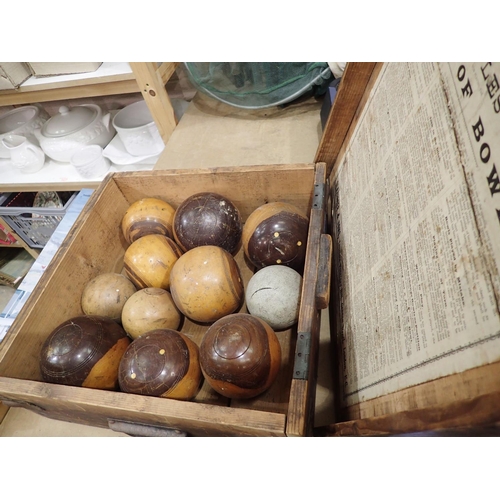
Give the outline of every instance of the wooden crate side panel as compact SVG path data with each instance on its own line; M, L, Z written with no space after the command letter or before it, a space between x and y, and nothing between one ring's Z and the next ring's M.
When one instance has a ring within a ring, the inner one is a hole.
M115 174L114 178L125 198L131 203L147 195L160 198L169 203L175 208L187 197L196 193L207 191L213 191L229 198L239 209L244 221L259 206L270 201L281 201L293 203L307 213L309 209L311 198L311 187L314 181L314 164L296 164L294 165L279 165L248 167L223 167L211 169L177 170L154 171L145 173L136 172L129 174Z
M375 399L357 404L345 409L342 415L342 419L351 420L376 417L384 415L397 414L405 410L416 410L441 404L451 404L457 400L457 395L464 400L470 400L474 398L498 391L498 383L500 379L500 362L486 365L435 380Z
M314 423L314 418L315 398L317 378L317 369L319 345L320 313L315 311L311 319L311 328L312 342L310 347L309 360L309 373L307 379L292 378L286 434L290 437L295 436L308 436L312 435Z
M372 77L372 73L378 73L381 63L360 63L352 62L347 64L340 83L337 95L329 115L315 158L315 162L325 162L327 165L327 174L330 174L344 144L348 142L347 134L350 129L352 130L353 124L358 115L358 109L363 107L363 100Z
M308 242L299 315L299 321L297 327L298 336L295 357L299 367L304 357L309 357L305 376L297 372L293 373L286 432L288 436L300 436L309 435L312 430L312 418L316 383L319 341L320 319L316 295L318 278L318 270L320 266L320 237L325 227L326 206L328 205L326 198L326 165L322 163L317 166L315 181L315 197L311 206Z
M179 401L159 398L73 387L0 377L0 393L6 402L29 409L47 417L71 422L108 428L108 420L120 420L181 430L197 436L284 436L285 416L281 414L209 405L201 403Z
M427 407L422 409L402 411L377 417L372 417L337 423L317 431L331 437L344 436L377 436L392 435L456 429L468 436L467 429L474 428L478 429L485 428L489 434L496 428L496 435L498 435L500 418L500 391L483 394L475 398Z
M80 301L82 288L88 281L101 272L121 272L121 257L124 251L123 240L120 236L117 224L128 204L117 189L114 183L110 181L100 193L96 192L91 198L58 250L51 263L0 345L0 374L15 377L40 380L39 363L39 354L42 343L55 327L69 318L82 314ZM107 202L108 197L114 200L112 204ZM100 251L93 251L97 246Z

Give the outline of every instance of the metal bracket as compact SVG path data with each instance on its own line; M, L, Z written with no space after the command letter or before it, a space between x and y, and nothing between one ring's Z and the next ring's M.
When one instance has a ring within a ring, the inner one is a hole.
M165 427L137 423L111 419L108 419L108 425L111 430L124 433L136 437L187 437L187 433L178 430Z
M312 209L317 209L322 210L324 205L325 199L325 195L326 187L324 183L320 183L322 184L315 184L314 187L312 206Z
M310 353L311 343L311 336L310 332L298 332L297 336L297 340L295 356L295 360L293 372L293 378L295 379L308 380L309 364Z

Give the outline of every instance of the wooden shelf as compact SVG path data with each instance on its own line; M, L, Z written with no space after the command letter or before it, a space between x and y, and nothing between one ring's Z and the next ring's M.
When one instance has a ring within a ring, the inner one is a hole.
M89 73L75 74L41 78L31 77L16 90L0 90L0 106L29 104L78 98L88 98L100 96L133 93L141 93L147 104L165 145L177 124L175 114L165 87L166 82L170 79L179 63L173 62L164 62L160 64L151 62L104 62L96 71ZM8 160L0 159L0 171L2 175L0 182L0 191L75 190L98 187L104 176L93 179L83 179L76 173L71 165L47 160L46 166L38 173L26 177L9 169ZM133 165L121 167L113 165L110 171L130 171L152 169L154 165Z
M0 106L27 104L77 98L81 98L132 93L140 92L136 78L128 62L110 62L102 64L95 72L41 78L31 77L17 89L0 91Z
M32 248L27 244L24 241L7 223L0 215L0 226L2 226L6 232L10 233L16 239L16 243L13 243L9 245L0 244L0 248L10 248L17 249L21 248L27 251L30 255L36 259L39 254L39 250Z
M152 170L155 166L150 163L140 163L128 165L117 165L112 163L109 171L94 178L88 179L84 179L71 164L56 162L49 159L40 171L32 174L23 174L17 169L7 166L3 166L2 176L0 180L0 192L12 192L19 191L23 192L36 191L77 191L86 188L94 189L99 186L108 173L117 172L142 171Z

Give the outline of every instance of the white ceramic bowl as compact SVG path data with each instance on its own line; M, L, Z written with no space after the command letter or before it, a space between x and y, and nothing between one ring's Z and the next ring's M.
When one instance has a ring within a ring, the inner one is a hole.
M104 175L110 169L110 163L108 159L103 156L103 150L101 146L97 145L90 145L83 148L74 153L71 159L71 163L83 178L93 178Z
M146 101L142 100L127 106L119 111L113 118L113 125L121 140L126 150L130 155L137 156L146 156L158 154L164 149L164 143L149 110Z
M11 134L25 136L32 144L39 145L38 141L34 135L34 130L41 127L49 118L48 114L45 110L38 106L32 105L20 107L12 110L0 116L0 158L10 158L10 152L2 143L2 139Z

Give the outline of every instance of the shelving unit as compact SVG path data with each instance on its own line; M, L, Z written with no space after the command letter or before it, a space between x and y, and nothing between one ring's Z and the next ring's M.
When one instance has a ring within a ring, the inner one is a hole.
M145 62L104 62L97 70L91 73L75 74L41 78L31 77L17 89L0 91L0 106L15 105L24 105L36 102L45 102L78 98L86 98L110 95L127 94L141 92L147 103L164 140L168 139L176 124L174 112L164 85L170 79L179 63L169 62L159 63Z
M168 80L172 77L178 64L173 62L156 63L150 62L104 62L95 72L39 78L31 77L17 89L0 91L0 106L18 106L30 104L72 99L136 93L141 93L146 101L164 142L168 141L177 124L175 113L165 87ZM94 179L82 179L70 165L47 160L46 166L36 174L25 175L11 170L2 173L0 184L0 192L55 190L64 191L98 187L104 176ZM19 241L11 246L23 247L32 255L37 256L37 251L24 244L21 238L15 238ZM152 165L134 164L134 170L152 169ZM120 166L112 167L111 171L120 171ZM5 162L8 160L0 160L0 169ZM16 236L11 227L7 228ZM8 226L4 221L0 221L4 226Z
M165 87L166 82L170 79L179 63L169 62L160 63L144 62L105 62L94 72L88 73L39 78L31 77L17 89L0 91L0 106L21 105L71 99L135 93L141 93L146 101L164 142L168 141L177 124L173 108ZM100 180L86 182L63 175L57 178L54 183L62 189L77 189L87 187L96 187ZM26 175L26 190L33 191L47 188L36 182L32 182L33 178ZM51 172L45 171L44 175L48 175L50 183L50 175L58 170ZM63 185L67 182L71 183L70 187ZM17 184L24 184L24 180Z

